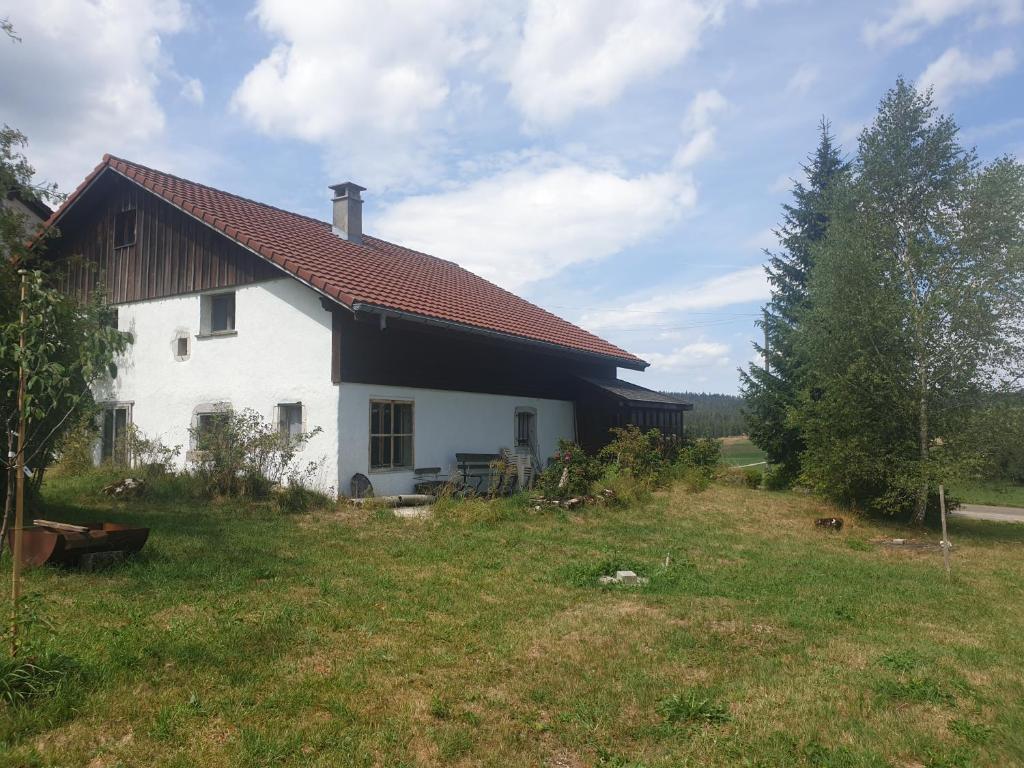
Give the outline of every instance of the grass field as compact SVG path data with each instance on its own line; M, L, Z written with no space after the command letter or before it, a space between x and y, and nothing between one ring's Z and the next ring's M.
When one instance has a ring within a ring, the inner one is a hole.
M55 698L15 707L0 705L0 766L559 766L895 766L1007 766L1024 764L1024 603L1019 599L1024 561L1024 526L954 520L954 578L945 581L939 553L881 548L873 539L905 533L849 517L840 534L815 529L812 518L835 512L807 497L718 486L698 495L674 488L639 509L536 513L523 502L471 505L428 521L394 519L388 512L334 512L288 518L260 508L84 505L82 486L54 483L48 488L49 515L76 520L109 518L152 526L151 540L138 560L107 573L88 574L44 568L28 573L28 589L53 626L45 645L79 665ZM601 587L596 577L616 567L630 567L651 579L643 588Z
M765 454L745 437L729 437L722 439L723 459L730 464L740 466L765 461Z
M979 482L966 485L961 485L954 489L954 493L962 502L976 504L1001 506L1024 507L1024 486L990 482L989 483Z

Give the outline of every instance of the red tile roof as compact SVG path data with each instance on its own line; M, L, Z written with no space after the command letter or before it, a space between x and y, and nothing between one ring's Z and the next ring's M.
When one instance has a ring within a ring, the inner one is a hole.
M109 168L171 203L349 308L364 304L614 359L619 365L641 369L647 364L639 358L450 262L366 235L360 246L335 235L328 223L263 204L105 154L102 161L48 221L53 225L100 173Z

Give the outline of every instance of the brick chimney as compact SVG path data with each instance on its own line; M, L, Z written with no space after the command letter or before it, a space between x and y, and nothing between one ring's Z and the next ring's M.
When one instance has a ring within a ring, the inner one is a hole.
M329 186L335 193L333 200L333 230L335 234L351 242L358 244L362 243L362 201L360 193L366 189L350 181Z

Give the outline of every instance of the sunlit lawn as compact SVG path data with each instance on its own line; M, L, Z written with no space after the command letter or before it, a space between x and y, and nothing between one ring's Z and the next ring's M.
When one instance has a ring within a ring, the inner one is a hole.
M722 439L722 452L724 461L729 464L742 466L764 461L766 456L763 451L756 447L747 437L731 437Z
M55 626L46 644L76 660L81 671L55 700L0 709L1 766L413 766L417 765L552 766L1004 766L1024 764L1024 526L954 520L953 580L944 580L939 553L882 548L873 539L907 533L850 518L838 535L813 528L813 518L834 512L807 497L717 486L696 496L675 488L643 508L559 514L509 502L491 510L480 505L432 521L398 520L378 511L285 517L265 509L159 505L111 508L78 502L81 488L53 483L47 514L68 519L109 518L152 526L151 539L139 560L109 573L87 574L45 568L30 572L27 582ZM640 588L599 587L595 577L615 566L632 568L651 580Z
M1024 507L1024 486L1008 483L986 482L977 482L969 484L962 484L955 488L954 492L962 502L975 504L1001 506Z

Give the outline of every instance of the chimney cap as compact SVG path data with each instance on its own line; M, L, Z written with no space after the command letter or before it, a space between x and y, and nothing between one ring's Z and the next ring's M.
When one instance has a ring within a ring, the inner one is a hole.
M336 184L329 185L329 189L333 190L335 194L335 199L340 199L350 197L357 200L361 199L360 192L364 191L367 189L351 181L348 181Z

